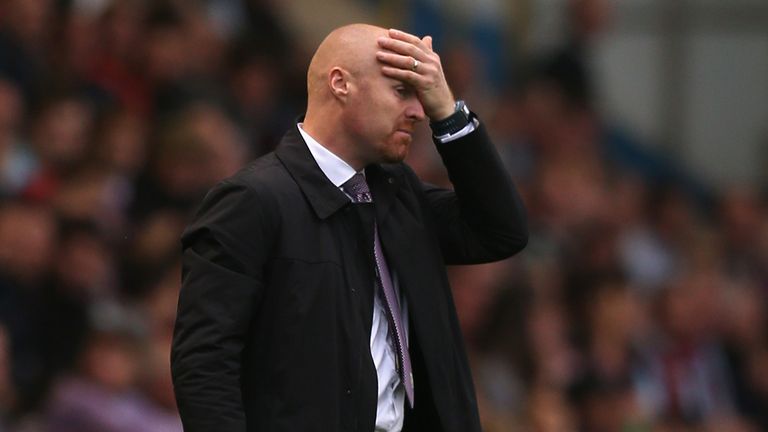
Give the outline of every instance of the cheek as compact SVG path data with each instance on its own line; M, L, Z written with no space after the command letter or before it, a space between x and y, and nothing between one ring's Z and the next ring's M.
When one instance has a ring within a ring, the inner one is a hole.
M357 93L347 108L347 129L360 138L374 144L376 148L382 144L391 144L392 134L396 127L398 119L398 107L396 101L391 100L390 95L370 89Z
M363 138L366 134L367 124L367 120L363 112L364 107L357 104L348 106L344 113L342 123L339 127L345 132L350 134L358 139Z
M359 108L352 116L350 123L350 127L354 132L354 134L368 141L381 142L387 138L391 134L392 128L391 122L387 121L385 116L376 110L376 106L368 104Z

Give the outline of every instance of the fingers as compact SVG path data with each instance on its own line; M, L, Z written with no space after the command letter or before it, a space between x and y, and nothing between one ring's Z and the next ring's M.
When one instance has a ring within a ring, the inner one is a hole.
M391 66L382 66L382 72L384 75L402 82L407 83L417 88L422 87L422 83L423 79L421 75L413 71Z
M432 37L430 36L425 36L422 40L422 41L427 48L431 51L433 50L432 41Z
M383 37L379 37L378 42L380 47L385 49L402 55L409 56L422 62L428 61L428 55L424 50L411 43L391 38ZM419 38L419 42L421 46L421 41Z
M451 91L445 79L439 55L432 50L433 42L431 35L422 38L397 30L391 29L386 36L379 37L377 41L380 48L376 53L376 58L380 62L382 74L395 80L410 84L414 88L427 116L432 119L440 119L445 118L453 112L455 101Z
M378 51L376 54L378 60L384 64L407 70L410 70L414 72L420 72L424 73L433 68L435 66L429 63L419 62L417 69L414 71L414 57L397 54L392 52L382 51Z
M402 41L413 45L423 50L427 50L427 47L421 39L414 35L395 29L390 29L389 34L390 38Z

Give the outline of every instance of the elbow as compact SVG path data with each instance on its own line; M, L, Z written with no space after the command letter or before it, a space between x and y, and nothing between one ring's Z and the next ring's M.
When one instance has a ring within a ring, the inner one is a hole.
M482 249L485 251L484 257L477 263L500 261L512 257L524 249L528 243L528 231L519 227L512 229L507 229L485 230L481 238Z
M528 245L529 239L529 232L527 215L525 208L522 203L518 201L517 209L515 217L509 219L516 221L510 229L511 235L511 245L514 250L513 255L523 250Z
M515 248L515 252L512 254L515 254L523 250L528 244L529 238L529 234L527 229L520 234L520 235L516 241Z
M522 229L518 228L513 232L508 232L503 235L504 241L500 253L502 255L502 259L511 257L522 251L527 246L529 239L527 227Z
M520 252L527 246L529 239L529 231L525 215L520 211L506 219L505 227L497 234L500 239L501 251L503 258L508 258Z

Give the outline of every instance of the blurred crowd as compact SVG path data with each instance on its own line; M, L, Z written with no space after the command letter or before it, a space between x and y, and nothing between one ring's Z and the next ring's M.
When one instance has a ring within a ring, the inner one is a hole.
M5 0L0 7L0 432L181 432L175 408L168 360L180 280L179 235L207 189L254 158L273 149L283 132L293 124L305 105L305 73L312 47L302 46L266 0ZM522 254L498 264L449 268L457 307L470 353L484 428L489 432L524 431L558 432L679 431L757 432L768 429L768 207L758 185L708 185L614 124L598 108L592 76L586 63L590 39L608 20L604 1L574 0L570 3L570 32L558 50L517 58L518 71L501 86L477 78L485 75L468 46L443 46L442 58L452 87L485 121L527 205L531 233L530 244ZM424 125L408 159L423 180L450 185Z

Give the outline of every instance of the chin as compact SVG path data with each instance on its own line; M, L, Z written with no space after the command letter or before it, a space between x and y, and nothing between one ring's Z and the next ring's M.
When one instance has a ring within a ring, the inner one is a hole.
M405 159L408 154L411 139L408 140L399 140L395 143L390 144L383 153L383 161L386 163L396 163L401 162Z
M389 154L385 155L385 157L383 161L385 163L398 163L403 161L406 157L408 152L406 151L401 153L395 154Z

